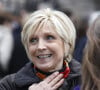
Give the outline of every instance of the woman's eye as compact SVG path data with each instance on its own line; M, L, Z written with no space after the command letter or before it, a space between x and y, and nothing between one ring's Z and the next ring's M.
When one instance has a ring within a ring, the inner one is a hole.
M54 36L49 35L48 37L47 35L47 40L51 40L55 39Z
M33 38L31 39L30 40L31 43L36 43L38 41L37 38Z

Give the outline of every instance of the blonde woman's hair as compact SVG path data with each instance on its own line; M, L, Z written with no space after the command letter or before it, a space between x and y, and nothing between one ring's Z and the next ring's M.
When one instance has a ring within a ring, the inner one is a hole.
M54 10L52 10L48 8L49 9L44 9L38 10L32 13L25 23L25 25L24 26L21 34L22 42L24 45L27 53L30 59L30 57L31 57L28 52L28 48L29 38L33 33L34 35L34 32L42 27L43 27L44 24L48 23L48 21L52 24L55 29L55 30L58 34L64 41L65 47L65 56L64 58L68 60L66 61L70 61L72 58L72 54L74 49L76 36L76 31L74 26L72 22L67 15L60 11ZM70 46L69 55L67 55L66 50L66 48L69 43Z

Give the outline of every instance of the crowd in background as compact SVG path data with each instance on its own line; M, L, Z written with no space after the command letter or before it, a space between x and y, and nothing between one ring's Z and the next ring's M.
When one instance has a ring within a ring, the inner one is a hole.
M50 7L48 8L57 9L63 11L65 13L70 17L74 24L76 28L77 36L75 50L73 54L73 57L82 64L83 55L85 46L87 41L87 37L86 35L88 28L91 24L96 18L100 13L99 11L92 14L91 13L87 16L81 17L75 14L72 9L67 8L69 9L62 9L59 4L58 2L57 4L56 0L54 0L55 2L52 2L45 0L40 3L35 2L35 0L32 1L34 2L28 2L30 0L27 0L26 4L27 3L28 4L27 9L23 9L16 13L12 13L4 10L3 9L1 10L0 8L0 78L2 78L8 74L14 73L16 72L22 67L29 61L27 57L26 53L23 46L21 42L20 34L25 20L30 13L36 11L34 10ZM1 8L3 8L2 6Z

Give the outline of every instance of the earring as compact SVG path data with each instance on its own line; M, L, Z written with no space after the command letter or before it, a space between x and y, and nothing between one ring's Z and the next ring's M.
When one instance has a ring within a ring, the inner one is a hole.
M69 53L69 56L68 54L66 58L68 62L70 62L72 58L72 57Z

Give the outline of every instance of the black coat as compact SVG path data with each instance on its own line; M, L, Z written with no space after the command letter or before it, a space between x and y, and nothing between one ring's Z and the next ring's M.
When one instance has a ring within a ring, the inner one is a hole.
M33 65L32 63L29 63L24 66L26 67L24 67L18 72L14 74L9 75L4 78L0 81L0 90L28 90L28 87L34 83L39 83L41 80L36 76L34 72ZM77 61L73 60L69 63L69 66L71 70L70 74L69 75L66 79L62 86L58 89L60 90L73 90L74 87L78 85L79 85L80 77L80 65Z

